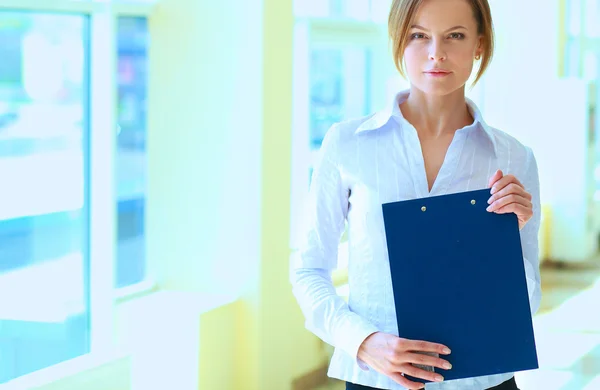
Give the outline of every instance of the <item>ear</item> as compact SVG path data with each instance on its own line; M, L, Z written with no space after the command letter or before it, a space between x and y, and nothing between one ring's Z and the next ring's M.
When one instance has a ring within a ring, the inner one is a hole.
M475 57L480 58L482 55L484 51L484 45L483 36L480 36L478 39L477 47L475 53Z

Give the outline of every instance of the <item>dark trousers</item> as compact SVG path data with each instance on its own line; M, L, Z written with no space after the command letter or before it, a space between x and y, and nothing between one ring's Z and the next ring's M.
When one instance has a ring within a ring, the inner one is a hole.
M514 377L509 380L500 384L500 385L487 389L490 390L519 390L516 383L515 379ZM355 384L347 382L346 385L346 390L378 390L375 388L369 387Z

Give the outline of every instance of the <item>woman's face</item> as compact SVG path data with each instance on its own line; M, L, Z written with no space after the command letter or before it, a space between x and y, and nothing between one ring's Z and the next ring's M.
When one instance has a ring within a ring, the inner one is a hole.
M404 53L404 59L408 78L412 85L426 93L436 95L446 95L464 86L472 73L475 57L482 53L481 38L478 33L478 28L471 6L467 0L426 0L417 12L416 16L409 33L409 40Z

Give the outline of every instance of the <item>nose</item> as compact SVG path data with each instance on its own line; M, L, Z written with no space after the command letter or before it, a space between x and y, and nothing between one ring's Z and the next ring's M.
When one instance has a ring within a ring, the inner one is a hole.
M432 39L430 44L429 53L429 59L432 61L443 61L447 59L447 54L442 46L442 42L438 40L434 39Z

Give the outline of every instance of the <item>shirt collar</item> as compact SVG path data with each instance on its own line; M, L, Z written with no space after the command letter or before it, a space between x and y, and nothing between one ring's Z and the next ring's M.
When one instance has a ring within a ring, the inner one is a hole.
M360 125L355 132L357 134L366 131L371 131L380 129L390 121L394 117L405 120L400 109L400 104L406 100L409 94L409 89L396 94L391 104L382 110L377 112L367 120ZM466 101L469 108L474 119L474 125L479 125L478 127L482 129L492 144L494 152L495 154L497 151L497 144L494 133L489 125L485 122L477 105L470 99L466 97Z

